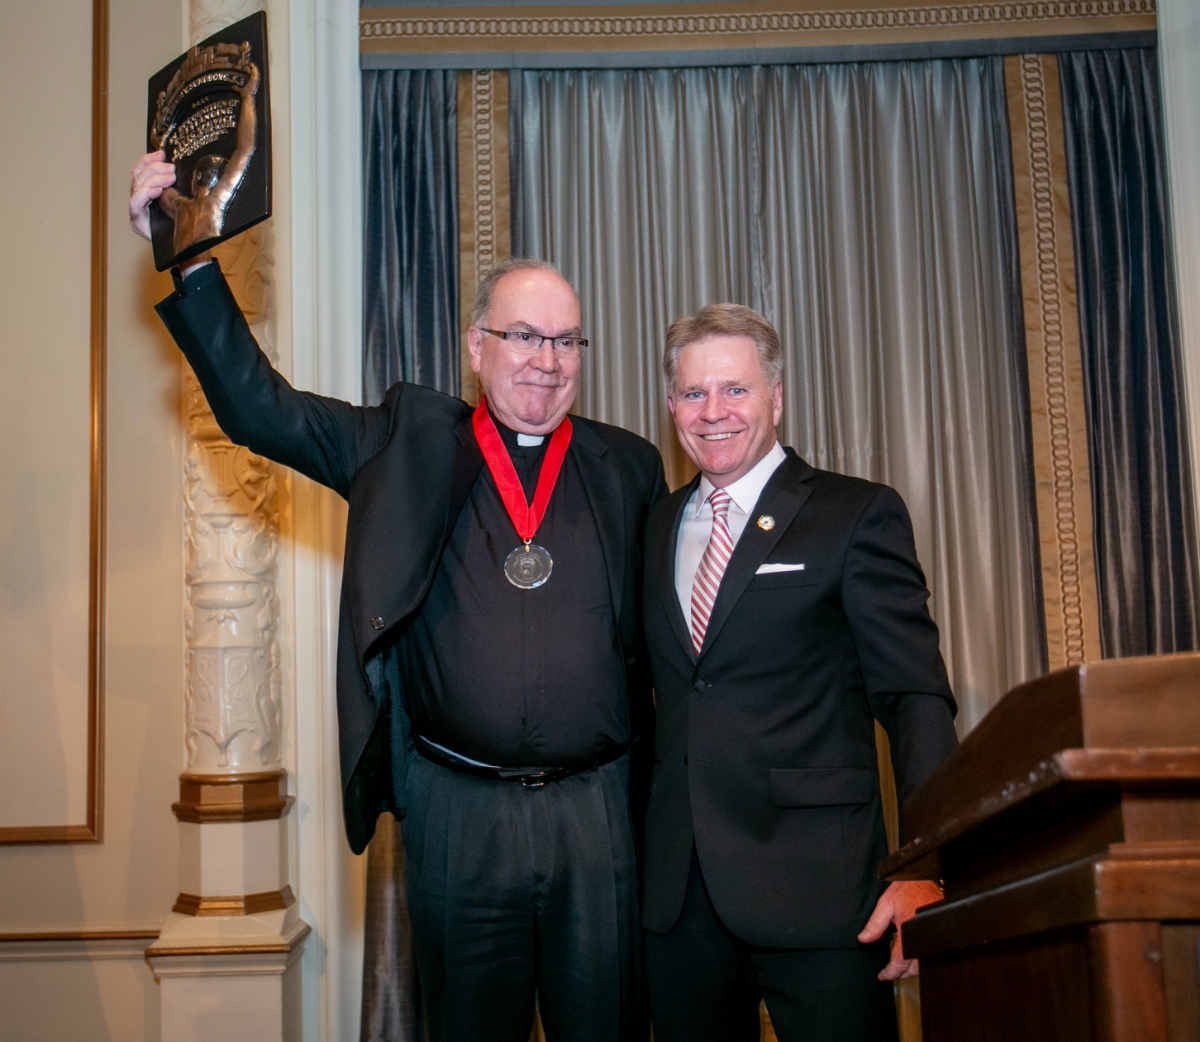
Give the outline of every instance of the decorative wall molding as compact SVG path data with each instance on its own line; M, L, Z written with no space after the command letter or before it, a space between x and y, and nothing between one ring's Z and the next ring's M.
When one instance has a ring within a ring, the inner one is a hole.
M855 45L979 38L1144 31L1154 29L1155 0L1027 0L1015 2L913 3L900 0L832 6L825 0L795 0L768 5L750 0L735 0L727 3L600 6L568 5L547 7L365 8L360 13L360 50L365 53L440 51L454 52L652 50Z
M180 778L180 800L171 806L178 820L199 824L277 820L293 805L294 799L287 794L287 771L281 770L249 774L185 775Z
M161 983L173 978L200 977L279 977L302 955L305 941L312 928L305 922L296 919L280 936L280 941L212 944L176 944L169 948L150 946L141 953L151 964L152 970ZM238 1010L232 1001L233 1011L218 1002L189 1012L185 998L172 1013L195 1012L209 1030L203 1037L209 1039L251 1038L258 1042L280 1037L280 1031L263 1031L254 1021L254 1014L278 1017L278 1010L248 1002L249 1009ZM162 1036L176 1038L196 1038L194 1031ZM274 998L278 1005L279 994L262 996L252 993L254 1000ZM223 1016L213 1016L214 1004ZM250 1028L239 1033L236 1028L245 1028L248 1020ZM235 992L230 998L245 998Z
M1057 61L1055 55L1021 55L1005 60L1025 319L1036 490L1049 666L1051 670L1100 658L1098 610L1093 555L1092 510L1083 376L1075 287L1073 251Z
M158 937L158 929L59 931L12 933L0 935L0 963L130 960L142 961L145 957L146 942Z
M211 944L181 938L172 947L150 946L144 954L160 984L160 1034L163 1039L213 1040L252 1039L256 1042L276 1042L285 1039L334 1037L311 1020L301 1018L301 984L299 963L310 927L298 919L271 940L225 938L227 943ZM201 925L218 920L188 920ZM237 921L253 923L255 917Z
M91 267L91 410L92 416L89 593L89 629L88 790L86 836L66 837L76 841L101 842L103 838L104 769L104 692L106 632L105 617L107 402L107 320L108 98L109 83L110 21L109 0L93 0Z
M404 37L448 38L453 37L508 38L549 37L553 38L596 37L731 35L791 32L925 29L952 26L993 26L1068 19L1154 15L1154 0L1053 0L1046 2L968 4L847 10L791 11L716 14L593 16L456 17L444 14L437 17L404 16L365 18L359 23L362 40Z
M90 355L89 527L87 617L87 729L86 799L83 822L0 827L0 844L100 843L103 838L104 752L106 479L107 275L109 21L109 0L92 0L92 44L90 197Z
M480 281L487 271L510 256L509 144L508 139L508 75L491 69L459 72L457 88L460 275L460 304L462 397L473 404L479 399L475 374L471 372L466 332L470 324L470 308Z
M223 896L208 896L180 893L172 910L177 913L197 917L245 916L286 909L296 902L290 886L284 885L281 889L252 894Z

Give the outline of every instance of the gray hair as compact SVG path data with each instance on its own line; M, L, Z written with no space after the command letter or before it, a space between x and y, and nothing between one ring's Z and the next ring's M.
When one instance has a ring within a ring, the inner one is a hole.
M489 270L479 284L471 309L471 324L479 328L487 319L496 285L508 275L524 271L544 271L551 272L571 285L556 266L546 261L534 258L516 257L507 260Z
M784 359L778 336L772 325L760 314L745 306L728 303L718 303L704 306L693 316L683 316L674 320L668 328L662 366L669 393L675 390L679 356L684 347L713 336L726 335L743 336L752 340L757 348L761 367L771 386L781 383Z

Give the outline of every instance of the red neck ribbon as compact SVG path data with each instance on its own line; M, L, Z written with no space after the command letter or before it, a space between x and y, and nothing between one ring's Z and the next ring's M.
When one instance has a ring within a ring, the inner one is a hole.
M553 432L542 464L532 504L527 503L524 491L512 461L486 405L486 401L482 396L473 415L473 429L485 460L520 539L528 544L536 533L542 521L572 436L572 424L568 415Z

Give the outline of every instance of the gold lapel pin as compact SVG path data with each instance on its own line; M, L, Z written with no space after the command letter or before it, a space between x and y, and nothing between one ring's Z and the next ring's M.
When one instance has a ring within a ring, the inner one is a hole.
M773 529L775 525L775 519L770 515L765 514L758 517L757 522L758 527L764 531L769 531Z

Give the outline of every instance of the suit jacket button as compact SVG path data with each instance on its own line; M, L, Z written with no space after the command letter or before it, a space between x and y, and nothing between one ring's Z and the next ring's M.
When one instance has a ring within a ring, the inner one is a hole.
M381 630L385 628L385 621L380 617L373 617L370 621L371 626L376 630Z
M695 691L700 692L705 691L708 685L701 679L697 679L693 685Z

